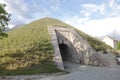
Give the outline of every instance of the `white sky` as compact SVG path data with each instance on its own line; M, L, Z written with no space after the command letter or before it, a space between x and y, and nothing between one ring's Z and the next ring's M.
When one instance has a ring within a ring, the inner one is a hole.
M109 34L115 31L117 31L119 34L120 30L120 17L113 17L101 19L95 20L90 20L82 18L80 18L74 17L76 18L69 19L65 22L67 23L77 27L79 29L83 31L84 32L85 32L90 35L95 36L104 36Z

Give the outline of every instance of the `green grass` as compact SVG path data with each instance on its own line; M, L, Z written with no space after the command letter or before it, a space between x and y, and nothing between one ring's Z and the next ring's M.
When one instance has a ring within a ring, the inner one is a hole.
M112 50L112 48L104 43L105 42L102 42L96 38L94 38L84 33L79 30L76 29L77 32L88 42L91 46L92 47L97 51L104 51L102 52L106 53L108 49Z
M7 31L8 37L6 38L0 39L0 75L14 75L35 74L48 73L60 71L61 70L58 70L53 62L52 57L53 59L53 47L51 43L50 37L48 32L48 28L46 27L54 25L55 26L71 27L73 27L60 21L52 18L44 18L39 20L38 20L31 23L25 25L19 28L17 28L8 32ZM105 47L107 46L105 45L102 46L102 44L104 44L99 41L80 31L76 29L76 30L84 39L88 41L93 48L97 50L106 50L101 48L104 46Z
M44 62L40 62L39 64L34 64L30 66L22 68L15 69L11 70L3 70L5 69L0 70L0 76L8 75L6 76L15 75L24 75L22 74L26 75L37 74L43 74L41 73L45 74L46 72L46 74L51 73L64 72L61 70L57 69L55 64L52 62L42 61Z
M56 70L60 71L53 65L53 62L51 65L53 54L53 47L51 43L49 33L48 35L48 30L47 26L54 25L64 26L68 26L67 24L63 23L62 22L55 19L49 18L43 18L43 19L35 21L22 27L18 28L8 32L8 37L6 38L0 39L0 70L0 75L15 75L19 74L19 71L22 74L30 74L52 72L56 72ZM28 70L26 69L30 66L32 66L33 65L37 65L39 66L39 67L33 68L35 67L31 67L31 70ZM41 70L40 68L39 64L48 67L47 70L44 66ZM50 62L49 65L44 64L45 61L45 64L47 60L48 61ZM50 68L53 67L53 69ZM26 71L27 70L27 73Z

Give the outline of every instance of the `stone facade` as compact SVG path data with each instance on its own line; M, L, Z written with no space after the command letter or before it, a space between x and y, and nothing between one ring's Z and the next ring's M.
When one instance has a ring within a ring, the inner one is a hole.
M74 29L70 28L66 28L53 26L49 26L48 28L51 38L52 43L54 48L54 60L59 69L62 69L63 71L64 67L63 60L65 59L72 62L84 64L91 65L105 66L109 66L109 63L103 59L99 53L98 53L85 41Z

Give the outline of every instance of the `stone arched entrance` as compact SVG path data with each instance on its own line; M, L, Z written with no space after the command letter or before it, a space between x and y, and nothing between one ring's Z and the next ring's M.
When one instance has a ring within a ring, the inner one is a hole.
M101 65L104 66L108 66L110 65L109 62L108 62L103 58L102 57L102 56L93 49L74 29L70 28L66 28L54 26L49 26L48 28L51 38L52 43L54 48L54 56L53 60L54 60L56 64L59 69L64 70L64 68L63 61L66 60L73 62L79 63L83 63L89 65L87 64L93 65L97 65L93 63L98 63L101 67Z

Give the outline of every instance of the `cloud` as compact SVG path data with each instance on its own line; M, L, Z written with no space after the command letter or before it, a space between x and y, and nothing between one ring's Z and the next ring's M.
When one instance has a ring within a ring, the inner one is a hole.
M89 20L86 18L82 18L75 16L77 17L71 17L71 19L66 19L66 21L65 22L74 26L84 32L90 35L95 36L104 36L110 33L114 30L118 30L116 31L120 32L119 26L120 28L120 24L119 20L120 22L120 17L113 17L107 18L96 20Z
M53 5L57 6L61 4L62 1L63 3L63 0L48 0L50 4L51 3ZM45 0L45 2L46 2L46 1Z
M6 0L2 1L2 0L0 2L3 3L5 3L7 5L6 10L12 15L11 18L10 25L16 25L30 22L37 19L48 16L52 15L53 11L55 12L59 11L59 7L62 1L63 0L48 0L47 2L44 0L35 0L37 1L31 0L28 1L24 0L14 0L16 1L10 0Z
M88 18L81 18L77 16L73 16L75 17L69 17L64 20L66 23L76 26L78 28L80 27L78 26L83 26L85 22L89 20Z
M51 6L51 9L54 11L58 11L59 9L59 7L57 6Z
M112 9L111 12L110 16L113 17L119 17L120 15L120 6L118 2L116 1L118 0L111 0L109 3L109 7Z
M110 8L114 8L114 7L116 4L116 0L110 0L109 5Z
M118 0L111 0L107 3L103 3L98 5L98 4L91 3L90 5L90 3L86 4L82 4L81 7L81 15L82 13L85 17L89 17L89 18L94 15L94 18L96 14L98 18L99 15L100 19L102 17L106 17L104 16L109 17L119 17L120 15L120 1Z
M40 18L41 17L45 17L43 16L49 15L48 9L47 11L44 7L43 7L37 4L40 4L38 3L37 3L34 1L31 6L29 3L30 2L25 2L25 0L14 0L16 1L8 0L4 0L3 3L5 3L7 5L6 10L12 15L11 18L10 25L16 25L20 24L27 23L36 19Z
M0 4L1 2L3 5L4 1L2 0L0 0Z
M14 1L10 0L6 0L5 2L7 5L7 9L11 14L19 16L18 17L18 18L23 16L24 17L29 18L30 16L31 15L27 14L29 11L27 4L22 0L16 0ZM21 7L21 5L22 5L22 6Z
M92 13L97 12L101 12L99 13L104 14L105 10L105 4L98 5L94 4L84 4L80 6L84 9L80 12L86 17L92 16L91 15Z
M99 9L99 10L101 14L105 14L106 8L105 9L105 4L101 4L98 9Z

